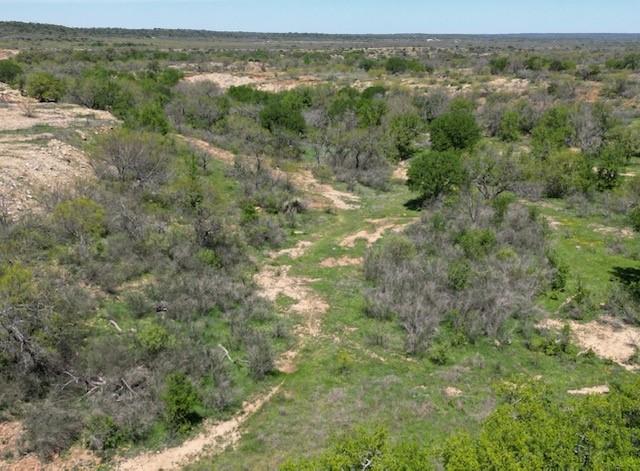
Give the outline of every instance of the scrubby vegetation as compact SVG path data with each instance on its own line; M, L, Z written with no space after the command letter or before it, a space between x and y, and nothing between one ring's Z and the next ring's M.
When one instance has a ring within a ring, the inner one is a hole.
M91 177L36 195L40 210L9 213L0 197L0 419L21 422L25 432L21 450L49 460L78 444L108 460L128 449L159 448L190 436L208 419L242 418L244 439L219 456L193 465L197 469L630 469L638 467L635 364L639 345L603 348L583 340L585 327L635 334L640 321L640 176L639 66L635 37L444 37L426 46L415 37L331 37L166 31L72 30L51 26L7 24L0 41L21 51L0 64L0 80L13 88L0 101L0 112L13 110L12 96L25 95L23 118L39 126L0 131L0 143L60 141L87 155ZM90 121L93 111L110 111L119 121L94 135L45 123L48 116L72 104ZM607 384L608 395L568 398L567 391Z
M633 469L639 465L634 437L638 428L635 417L639 401L636 382L617 385L609 396L574 399L565 403L557 403L549 399L547 390L543 384L521 383L506 383L499 386L502 403L485 421L477 438L464 433L453 436L439 447L427 447L420 443L398 443L393 441L385 430L359 430L350 436L337 441L330 450L316 458L288 463L281 470L313 470L358 469L387 470L392 469L415 470L443 469L452 470L509 469L535 470L543 468L578 469Z
M509 320L513 318L525 320L535 317L535 297L547 289L552 275L550 266L545 257L545 245L544 229L534 213L521 206L504 204L498 200L492 205L474 199L474 194L462 194L457 201L447 201L440 207L424 213L421 222L406 230L406 236L389 238L369 253L365 261L365 276L377 285L368 295L367 315L379 319L396 318L406 332L406 350L414 355L437 345L437 335L447 325L465 339L472 341L485 335L500 339Z

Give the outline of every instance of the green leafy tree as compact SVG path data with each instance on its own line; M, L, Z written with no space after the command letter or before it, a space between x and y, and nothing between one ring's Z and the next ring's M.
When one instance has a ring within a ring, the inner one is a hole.
M366 128L380 125L387 110L386 104L382 99L361 99L357 106L358 125L363 128Z
M436 151L459 150L472 148L480 139L481 135L480 129L472 112L465 109L456 108L449 112L440 116L433 121L430 126L432 147Z
M1 298L11 303L18 304L27 302L36 292L32 274L30 270L19 263L12 263L4 266L0 266L0 298Z
M0 60L0 81L9 84L15 84L18 79L23 72L22 67L16 62L12 60Z
M558 106L546 111L540 120L533 130L532 137L533 154L537 157L543 159L547 158L551 153L567 146L568 143L574 132L574 129L571 123L569 109L563 106Z
M53 213L53 218L66 236L77 238L90 236L95 237L102 235L106 229L105 214L103 207L91 199L81 197L60 203L55 209Z
M400 74L406 72L408 68L407 60L401 57L394 56L387 59L385 63L385 68L387 72L394 74Z
M640 206L636 206L630 210L626 218L630 221L629 222L632 227L636 232L640 232Z
M260 121L263 127L273 132L278 128L287 130L299 134L304 133L306 126L305 120L301 111L301 106L291 100L287 100L282 97L274 97L263 109L260 113Z
M542 176L545 187L545 193L547 197L560 198L572 193L580 191L584 192L589 190L593 183L593 172L589 160L584 155L568 150L552 153L545 162L541 164Z
M169 122L161 105L155 102L148 102L141 106L141 108L134 114L130 114L128 118L125 122L130 129L140 129L148 131L155 132L165 135L169 132L170 128Z
M498 57L495 57L490 60L490 67L491 73L495 75L503 73L507 68L509 64L509 58L502 56Z
M596 188L601 191L611 190L620 184L620 170L622 169L626 159L625 150L622 144L614 143L610 143L603 148L597 157L595 179L596 177Z
M389 123L389 132L392 143L396 150L399 158L404 160L410 158L414 152L414 141L419 134L422 127L423 123L419 116L414 113L408 113L394 116Z
M162 394L162 398L164 405L165 415L167 422L176 432L183 433L187 431L196 423L200 421L202 417L200 413L201 403L198 393L193 385L187 376L181 373L173 373L166 378L164 390Z
M434 152L436 151L426 151L417 155L411 162L408 172L408 184L411 189L420 193L423 198L428 199L434 199L444 194L449 193L464 182L466 178L466 174L460 154L454 151Z
M26 91L29 96L36 99L41 102L56 102L61 99L65 92L65 85L62 80L47 72L35 72L27 77L26 87Z
M498 132L498 137L505 142L516 142L520 137L520 131L521 127L520 120L520 114L515 110L508 110L501 116Z

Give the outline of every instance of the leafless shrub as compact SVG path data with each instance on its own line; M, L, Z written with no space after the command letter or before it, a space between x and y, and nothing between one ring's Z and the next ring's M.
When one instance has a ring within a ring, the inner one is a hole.
M443 89L437 89L427 95L416 98L416 104L422 117L425 121L429 122L446 112L449 106L450 98L447 92Z
M36 116L36 103L30 100L24 100L19 103L18 106L23 116L30 118L32 118Z
M252 376L257 379L263 379L266 375L274 370L274 355L270 344L264 336L265 335L255 332L247 342L247 358L249 370Z
M501 221L497 220L493 208L482 199L463 198L454 206L435 206L423 216L422 220L408 229L405 237L390 237L370 249L365 258L365 275L376 284L366 295L367 303L366 314L375 318L395 317L406 332L406 349L413 354L425 351L445 320L471 339L481 336L500 337L507 320L513 318L525 319L537 314L535 307L535 297L546 284L550 272L545 254L544 227L531 217L527 209L515 204L507 210Z
M122 183L133 182L142 187L165 181L168 176L169 168L169 162L171 158L171 147L166 138L146 133L122 130L105 136L99 141L94 153L92 161L97 175L104 179L118 181Z
M181 83L176 86L174 90L174 96L171 102L167 105L166 109L167 115L174 126L181 128L209 129L227 114L229 107L227 100L222 96L223 92L214 82L205 81L194 83Z
M24 422L28 449L36 451L43 459L49 459L67 448L79 438L82 427L82 422L79 414L76 410L65 407L52 401L49 401L32 406Z

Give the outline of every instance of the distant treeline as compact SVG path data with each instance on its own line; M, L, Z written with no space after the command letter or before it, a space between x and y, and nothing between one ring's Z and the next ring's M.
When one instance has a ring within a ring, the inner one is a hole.
M72 39L87 37L120 38L165 38L188 39L229 39L262 40L333 41L391 40L424 42L429 39L447 41L455 40L494 41L502 40L511 41L542 41L632 42L640 40L640 34L608 34L604 33L592 34L517 34L495 35L431 34L332 34L310 33L268 33L211 31L207 30L172 29L78 28L47 24L6 21L0 23L0 39L18 39L50 37Z

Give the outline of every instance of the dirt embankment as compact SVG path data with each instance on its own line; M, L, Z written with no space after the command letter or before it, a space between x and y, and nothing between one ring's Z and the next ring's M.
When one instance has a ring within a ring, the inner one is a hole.
M0 60L5 60L9 59L18 55L20 51L15 49L0 49Z
M77 179L91 177L93 173L87 157L81 149L62 141L56 134L63 128L67 136L75 134L75 140L81 142L94 133L114 126L117 122L111 114L74 105L46 104L37 103L5 85L0 84L0 165L0 208L12 218L18 217L27 210L36 210L43 205L39 197L43 190L49 190L69 185Z
M95 455L89 451L78 447L74 447L62 456L55 457L51 462L44 463L34 454L28 454L21 456L17 456L17 450L19 450L21 445L21 441L24 430L20 422L0 422L0 470L5 471L76 471L93 470L98 469L101 460Z

